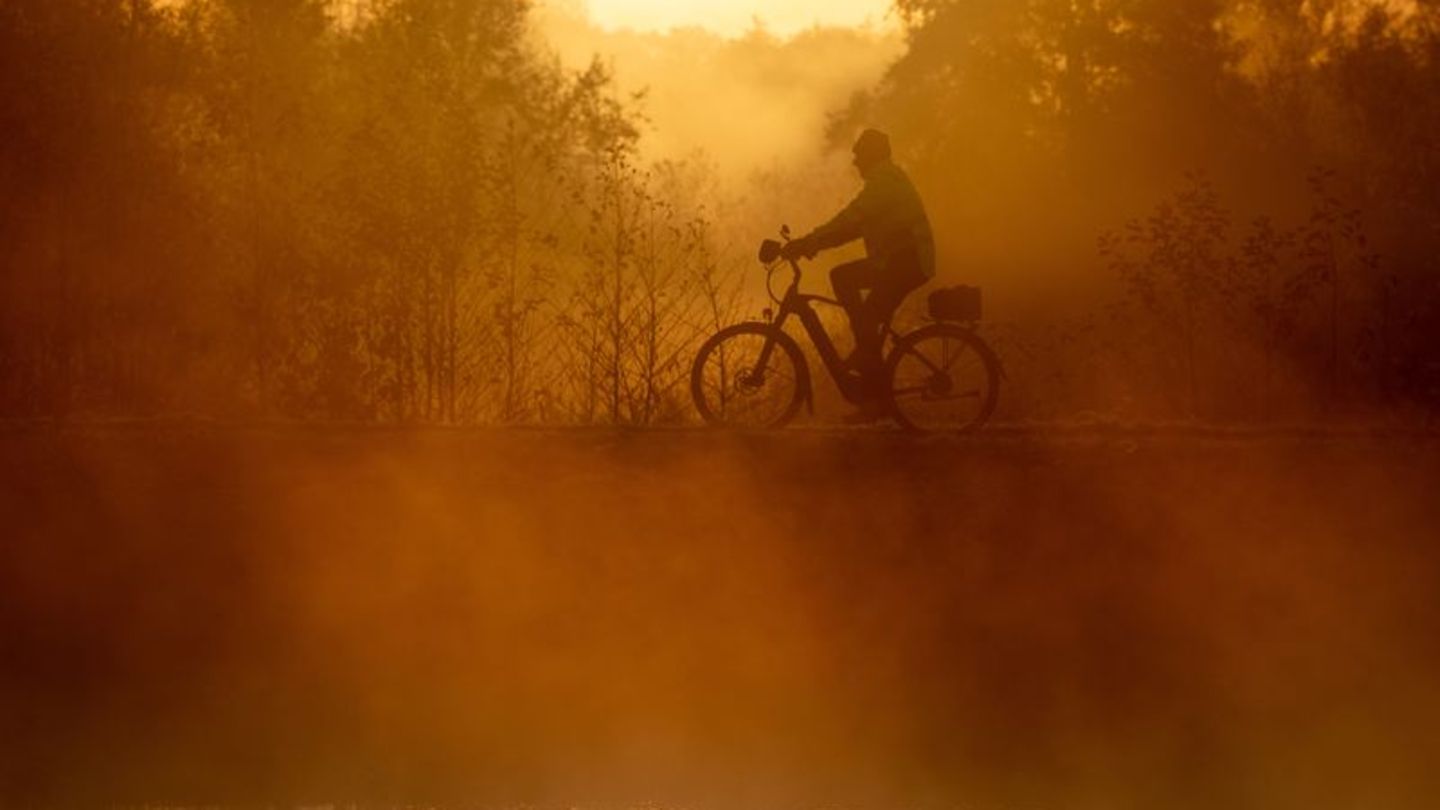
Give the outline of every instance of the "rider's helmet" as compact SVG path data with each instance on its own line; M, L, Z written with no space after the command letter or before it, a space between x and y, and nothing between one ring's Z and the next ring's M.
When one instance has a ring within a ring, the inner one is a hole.
M860 135L853 147L854 165L864 174L871 166L891 158L891 149L889 137L884 133L874 129L866 129Z

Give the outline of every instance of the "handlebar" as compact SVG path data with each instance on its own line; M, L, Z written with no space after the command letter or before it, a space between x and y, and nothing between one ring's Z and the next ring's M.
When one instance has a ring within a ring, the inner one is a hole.
M779 241L772 239L768 239L762 242L759 253L759 259L765 266L767 270L767 292L775 303L780 303L781 299L774 293L771 282L776 267L782 259L791 266L792 273L792 285L798 285L803 274L795 258L788 258L783 255L784 245ZM788 225L781 228L781 236L787 245L791 240Z

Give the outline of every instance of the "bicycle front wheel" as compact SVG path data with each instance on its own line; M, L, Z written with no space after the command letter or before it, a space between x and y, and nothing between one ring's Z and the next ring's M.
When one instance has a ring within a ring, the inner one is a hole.
M889 383L887 400L892 417L905 429L921 433L941 432L964 433L979 430L989 419L997 406L1000 377L999 361L987 344L971 331L953 324L941 323L924 328L901 339L888 358L885 376Z
M750 323L731 327L715 335L701 348L692 367L690 391L703 421L712 426L733 429L771 429L783 427L793 419L801 408L808 384L808 370L798 345L786 333L766 324Z

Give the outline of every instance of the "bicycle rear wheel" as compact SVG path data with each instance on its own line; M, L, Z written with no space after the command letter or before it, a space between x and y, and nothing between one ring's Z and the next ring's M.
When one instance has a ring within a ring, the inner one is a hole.
M699 351L691 372L691 394L702 419L711 426L735 429L774 429L788 424L799 413L808 385L808 370L798 345L785 333L766 324L750 323L728 328L715 335Z
M993 414L998 401L1000 368L998 360L988 345L970 330L954 324L940 323L922 329L899 340L888 358L885 372L887 405L894 419L907 430L919 433L943 432L964 433L980 430Z

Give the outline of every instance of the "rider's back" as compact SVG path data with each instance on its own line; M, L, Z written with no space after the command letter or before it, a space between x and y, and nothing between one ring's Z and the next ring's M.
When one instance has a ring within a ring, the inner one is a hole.
M868 256L888 264L897 261L918 261L920 271L927 277L933 277L935 264L934 242L930 224L920 195L906 173L891 160L886 159L868 167L864 177L864 187L855 200L830 221L816 230L814 235L821 247L831 247L859 238L863 238Z

